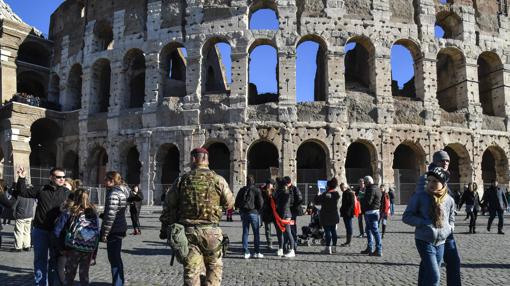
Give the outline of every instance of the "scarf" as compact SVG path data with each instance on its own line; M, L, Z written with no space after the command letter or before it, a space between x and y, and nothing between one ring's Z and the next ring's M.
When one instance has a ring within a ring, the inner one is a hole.
M430 195L432 200L432 204L430 212L431 217L436 228L442 228L443 226L443 220L442 222L443 214L442 208L441 206L447 198L448 190L446 184L443 188L439 193L435 193L428 191L427 191L429 195Z
M272 196L268 199L270 199L270 203L274 218L275 218L275 222L277 226L283 234L286 230L286 225L293 225L294 223L294 221L292 220L288 220L282 219L279 215L276 210L276 204L273 197Z

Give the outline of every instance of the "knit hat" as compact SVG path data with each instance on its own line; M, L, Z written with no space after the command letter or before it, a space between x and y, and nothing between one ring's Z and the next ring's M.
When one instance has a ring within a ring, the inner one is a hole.
M432 171L427 172L427 176L433 176L440 181L443 185L446 184L449 180L450 176L449 172L440 167L437 167L431 170Z
M450 158L447 152L443 150L439 150L433 154L433 163L436 164L440 163L440 162L445 160L450 161Z
M370 185L374 184L374 181L372 177L370 176L366 176L363 178L365 185Z

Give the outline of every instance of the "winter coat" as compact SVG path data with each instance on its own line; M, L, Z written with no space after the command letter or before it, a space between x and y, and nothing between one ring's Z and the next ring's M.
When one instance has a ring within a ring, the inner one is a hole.
M35 200L31 198L26 198L19 196L16 199L16 203L14 209L14 219L18 220L19 219L25 219L32 218L34 215L34 208Z
M56 186L52 184L46 185L39 189L31 187L29 189L26 185L26 178L19 178L13 196L37 199L37 206L33 223L34 227L49 231L53 230L55 221L60 214L60 208L63 203L69 196L69 190L63 186Z
M143 192L139 189L137 193L135 194L134 192L130 192L130 195L127 201L129 204L129 210L132 215L135 214L140 214L141 209L142 205L142 202L144 198Z
M403 222L407 224L415 227L415 239L421 240L437 246L445 243L446 239L454 230L455 214L454 212L455 208L455 204L453 198L449 194L441 206L443 215L442 221L444 225L440 228L435 227L430 213L433 201L430 195L426 192L416 192L411 198L402 218Z
M251 186L246 186L240 189L235 199L235 207L244 213L249 213L258 214L264 205L264 201L261 192L261 190L254 185L249 185ZM245 203L246 192L250 192L248 196L249 201ZM245 205L246 204L253 206L253 208L246 208Z
M315 204L322 206L319 214L319 218L321 225L326 226L330 226L335 225L339 222L339 218L338 203L340 199L340 194L336 191L328 191L316 196L315 200Z
M367 187L366 187L364 196L360 201L363 214L364 213L368 211L375 210L379 210L380 208L382 194L380 190L376 184L373 184Z
M385 219L389 216L390 212L390 198L388 193L383 193L381 192L382 195L380 205L380 213L381 217Z
M350 218L354 217L354 210L355 196L354 192L350 191L344 191L342 195L342 199L341 203L340 212L341 216L346 218Z
M508 207L508 203L506 199L504 190L500 187L490 187L484 194L483 199L482 198L483 204L488 205L488 209L491 210L504 210Z
M266 190L262 190L263 205L263 206L260 212L262 222L269 223L274 222L274 216L273 211L271 205L270 197L267 191Z
M303 203L303 198L301 193L297 187L293 185L292 184L289 188L290 192L293 196L293 203L291 207L291 211L292 217L294 217L298 216L300 212L299 209L300 208L302 203Z
M107 189L106 199L104 211L102 219L101 232L102 237L108 237L109 234L113 234L117 235L124 236L127 230L127 224L125 216L126 212L127 204L127 200L129 196L129 190L127 186L123 185L118 185Z
M66 234L70 228L72 223L71 219L73 218L69 210L64 210L59 216L56 221L54 229L52 230L54 238L56 238L55 246L59 252L66 249L65 244L65 238ZM94 209L90 208L85 210L85 216L88 218L95 217L98 222L98 216Z
M276 209L279 216L283 219L292 217L291 208L293 204L293 197L290 191L287 187L279 187L274 196L275 201L276 205Z
M8 198L6 193L5 192L1 192L3 193L0 193L0 212L2 209L10 209L15 203L15 199L13 198L10 199ZM0 230L4 229L3 228L1 223L0 226Z
M480 209L481 202L479 198L478 192L474 191L475 192L468 191L464 191L461 198L459 205L459 210L465 202L466 206L466 211L469 212L473 211L478 212Z

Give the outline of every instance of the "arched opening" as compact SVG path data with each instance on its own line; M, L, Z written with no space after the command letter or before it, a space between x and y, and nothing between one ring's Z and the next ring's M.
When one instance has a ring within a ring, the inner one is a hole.
M374 177L374 171L377 167L377 160L373 155L373 147L367 143L359 142L353 142L348 148L345 163L346 178L349 185L357 185L360 178L369 175Z
M229 184L231 183L230 176L230 152L228 148L225 144L221 143L213 143L207 147L209 154L209 168L214 171L218 174L222 176Z
M455 13L451 11L440 11L436 16L436 37L440 38L451 39L455 39L462 40L463 36L463 23L461 18Z
M297 155L296 159L297 165L297 182L300 184L308 184L308 183L316 185L318 180L327 180L327 157L323 147L317 143L309 141L301 144L297 151Z
M463 186L466 184L471 182L472 174L471 162L469 156L469 154L465 147L461 144L455 143L457 144L451 144L443 149L448 153L450 158L450 162L448 170L450 173L450 179L448 184L449 188L453 191L463 191Z
M68 111L72 110L76 110L81 108L82 93L82 78L83 74L81 65L75 63L71 69L69 73L68 81L67 86L67 95L64 110Z
M492 181L496 180L500 184L508 184L509 180L508 173L509 167L508 160L504 152L500 147L496 146L491 146L483 153L481 166L482 168L482 179L485 186L490 185Z
M453 48L445 48L440 50L437 56L437 97L440 107L447 112L453 112L468 106L466 72L466 63L464 55L460 50Z
M92 94L91 98L89 102L89 113L92 114L104 112L108 111L110 96L110 89L111 73L110 62L105 59L100 59L93 65L92 72Z
M415 43L409 40L402 39L395 42L391 50L392 89L392 95L398 98L407 98L424 100L424 91L423 84L419 85L417 83L424 79L421 75L423 74L422 58L420 49Z
M171 186L179 176L180 172L180 154L178 148L173 144L166 143L168 144L164 144L160 147L156 156L156 164L157 162L155 185L155 192L154 197L159 200L161 194L171 187Z
M56 166L57 152L57 140L61 135L61 129L59 125L52 120L43 118L36 121L32 124L30 130L31 134L29 143L31 151L29 157L30 169L30 174L33 186L41 186L47 183L49 173L48 173L51 168Z
M265 44L256 45L250 50L249 65L249 76L248 99L248 103L251 105L256 105L271 102L278 102L278 60L277 49L273 46L267 43Z
M90 183L94 186L99 186L103 184L104 178L106 174L106 170L108 161L108 156L106 150L102 147L98 147L91 151L89 158L89 172Z
M326 101L327 70L327 62L326 47L324 43L312 36L304 37L297 46L296 69L296 96L298 102Z
M213 93L224 93L230 91L229 85L231 82L231 47L229 43L220 39L211 39L203 46L203 55L205 56L204 63L204 73L203 77L205 77L203 91Z
M127 102L125 102L125 107L130 108L138 108L143 107L145 96L145 72L146 68L144 55L142 51L138 49L134 49L129 51L124 58L124 72L126 83L126 90L128 95Z
M50 81L48 101L54 104L54 105L58 105L59 104L60 96L60 77L56 74L52 76Z
M259 1L254 1L255 3L250 7L249 22L249 30L279 30L279 23L277 11L277 6L275 1L265 1L261 0Z
M265 141L261 141L254 144L249 148L248 153L248 175L254 175L256 183L262 183L269 178L271 178L271 174L274 173L274 169L279 169L279 154L277 148L271 143Z
M94 47L95 47L94 51L96 52L113 49L113 43L114 45L113 36L113 31L112 26L110 22L106 20L101 20L95 23L94 30Z
M141 170L142 165L139 159L140 154L136 146L133 146L127 150L125 165L125 182L129 185L131 185L140 184L140 180Z
M44 67L50 67L50 51L46 48L40 44L36 42L25 42L20 45L18 51L17 61L27 63Z
M483 114L491 116L496 116L505 117L504 70L504 68L498 55L492 52L484 52L479 57L477 62L478 66L479 94L479 98L482 108Z
M345 85L347 91L356 91L374 95L375 91L375 49L370 40L364 37L354 37L347 42L345 46Z
M169 43L161 50L160 57L160 67L163 97L184 97L186 94L186 61L187 51L180 43Z
M417 182L421 172L425 170L425 162L424 153L416 146L410 145L403 143L397 147L394 153L393 165L395 185L397 189L397 200L402 204L407 204L412 195L415 191Z
M63 163L63 167L66 171L66 176L75 179L79 179L79 159L78 154L74 151L69 151L65 153Z
M37 102L28 103L32 105L39 106L40 104L40 99L46 99L46 86L44 83L44 77L38 73L31 71L25 71L17 74L17 92L22 95L26 97L32 96L36 98Z

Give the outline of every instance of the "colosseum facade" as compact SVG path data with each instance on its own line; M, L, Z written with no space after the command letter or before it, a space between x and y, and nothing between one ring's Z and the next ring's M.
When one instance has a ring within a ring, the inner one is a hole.
M2 107L3 153L9 164L39 167L62 165L89 186L98 186L106 169L120 170L129 183L140 183L148 204L158 204L161 191L181 173L189 169L189 151L195 146L206 146L211 152L211 167L226 178L234 191L243 185L247 174L255 174L258 182L271 175L290 175L309 197L317 180L337 176L340 180L355 183L360 176L371 173L378 182L397 186L397 199L404 204L411 194L418 175L426 169L434 151L445 148L451 156L452 187L459 188L467 182L488 183L495 178L504 185L509 182L510 122L510 24L506 0L448 0L149 0L141 1L67 0L52 14L50 34L52 56L48 76L46 96L61 106L59 111L13 102ZM250 53L261 44L273 47L277 54L277 93L259 95L249 76ZM299 102L296 98L296 49L304 40L319 44L313 102ZM400 90L392 80L390 51L394 44L409 49L414 61L414 77ZM278 16L278 30L250 29L250 16L262 9L270 9ZM231 83L227 79L217 43L228 44L231 49ZM442 39L435 36L436 25L445 30ZM14 170L4 168L4 175Z

